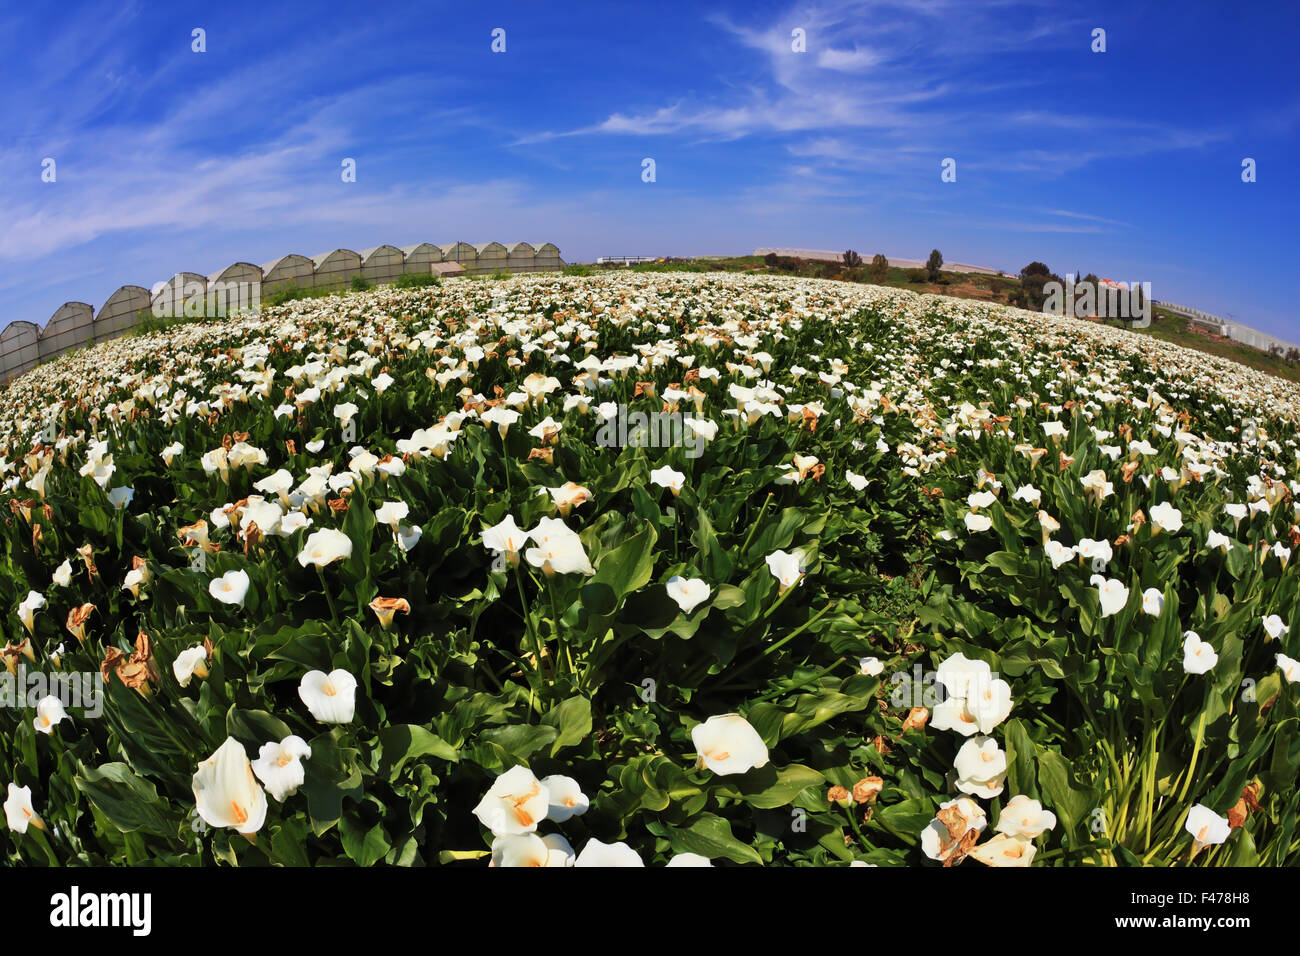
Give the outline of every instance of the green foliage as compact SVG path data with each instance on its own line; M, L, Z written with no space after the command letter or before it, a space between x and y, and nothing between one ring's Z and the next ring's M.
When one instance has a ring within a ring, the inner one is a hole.
M28 787L47 829L0 833L0 857L10 864L482 865L493 840L473 811L498 776L521 764L538 777L571 776L591 801L586 813L541 828L573 843L624 841L650 865L689 852L736 865L929 864L920 836L956 791L957 732L904 725L913 706L899 679L964 654L1008 682L1011 710L988 731L1008 760L999 793L979 800L992 828L1013 795L1039 799L1058 824L1034 839L1036 865L1169 865L1189 860L1188 810L1198 803L1224 815L1254 786L1260 802L1223 845L1199 851L1194 865L1294 865L1300 755L1296 693L1275 655L1300 653L1298 567L1259 545L1291 541L1291 502L1259 476L1295 476L1296 425L1290 407L1259 408L1223 375L1214 386L1097 336L1036 329L987 305L925 306L910 292L777 277L638 275L633 270L590 277L414 285L166 332L168 339L110 345L35 373L29 388L5 392L6 459L17 478L0 509L0 588L8 644L30 638L34 672L90 674L104 691L102 717L78 707L44 735L30 706L0 709L0 761L5 781ZM255 843L195 816L194 771L231 737L250 755L293 734L310 746L301 787L270 805ZM586 358L647 357L629 372L606 365L598 401L659 413L691 369L704 413L719 429L700 449L599 445L596 403L573 382ZM513 561L491 553L482 533L510 515L526 530L554 517L577 535L593 573L550 573L521 546ZM742 714L767 749L766 763L726 776L701 766L693 730L718 714ZM338 725L316 719L298 692L307 671L341 669L357 678L355 714ZM1053 516L1059 544L1109 543L1103 574L1129 588L1127 604L1107 614L1085 558L1052 564L1038 513ZM157 675L143 694L99 670L110 650L129 652L148 634ZM284 504L312 527L250 534L240 521L281 497L268 480L282 467L294 478ZM29 455L58 381L70 382L41 491ZM351 554L319 570L299 562L307 536L327 528L347 536ZM1219 659L1208 674L1188 674L1181 663L1186 630L1211 643ZM249 576L243 604L223 604L210 585L228 570ZM688 612L668 590L673 578L702 579L710 593ZM173 663L210 641L206 672L181 684ZM767 558L798 550L804 573L783 589ZM876 778L879 794L842 808L827 793ZM202 518L218 548L201 555L177 533ZM237 441L267 454L249 466L213 464ZM107 442L113 471L103 486L90 456L90 435ZM1180 509L1183 528L1156 532L1150 518L1163 503ZM64 623L81 603L94 604L83 644ZM299 485L323 465L337 481L315 498ZM27 629L16 610L33 589L47 598ZM481 416L509 406L521 413L505 434ZM385 501L409 506L397 529L375 515ZM407 604L387 625L371 607L378 597ZM1099 501L1081 483L1097 469L1113 484ZM651 477L665 466L684 475L677 495ZM1260 622L1275 613L1291 630L1269 641ZM1265 500L1235 524L1224 505ZM585 492L571 509L556 502L571 481ZM135 497L119 509L106 492L130 485ZM148 580L124 588L138 557ZM1217 467L1191 477L1200 454ZM72 582L54 583L66 558Z

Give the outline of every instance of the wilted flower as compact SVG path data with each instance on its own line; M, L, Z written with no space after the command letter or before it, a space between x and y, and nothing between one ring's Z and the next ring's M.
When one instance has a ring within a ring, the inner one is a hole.
M979 833L987 827L987 818L982 808L968 797L959 797L942 804L938 813L921 833L921 847L927 857L950 866L960 862L974 845Z
M375 613L383 630L390 630L396 613L410 614L410 604L405 598L396 598L378 597L369 604L370 609Z
M65 626L68 631L82 643L86 638L85 626L89 616L95 609L95 605L86 603L70 610Z
M592 494L589 489L574 482L570 481L559 487L547 489L560 515L567 516L573 508L579 507L592 499Z

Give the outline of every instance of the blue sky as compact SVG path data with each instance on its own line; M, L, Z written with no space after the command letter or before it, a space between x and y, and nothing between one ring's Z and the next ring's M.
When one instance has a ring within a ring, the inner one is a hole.
M554 241L570 261L601 255L747 253L760 246L842 249L923 259L936 246L946 259L1016 270L1032 259L1128 281L1150 281L1154 298L1191 304L1300 342L1294 278L1300 201L1300 89L1295 72L1300 6L1262 3L983 3L961 0L826 4L721 3L348 4L323 17L317 4L119 2L0 7L0 320L44 321L66 299L101 304L121 284L149 285L182 270L211 273L240 258L259 264L285 254L429 241ZM1244 157L1257 160L1257 183L1240 181ZM191 52L192 29L206 30L207 53ZM342 159L356 159L357 182L341 182ZM957 160L957 182L940 182L945 157ZM491 52L491 31L506 30L506 52ZM45 157L56 160L56 182L40 181ZM1089 49L1097 26L1106 30L1106 53ZM642 182L642 159L655 159L656 182ZM806 31L806 53L790 49L795 28Z

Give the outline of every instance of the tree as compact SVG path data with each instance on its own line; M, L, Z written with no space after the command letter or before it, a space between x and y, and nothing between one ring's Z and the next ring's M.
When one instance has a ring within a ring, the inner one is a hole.
M861 257L855 250L849 249L843 255L843 265L848 268L855 269L862 265L862 261Z
M878 284L883 284L888 277L890 268L888 260L883 254L877 253L872 260L869 271L869 275L872 282Z
M1023 294L1022 298L1022 307L1033 309L1041 309L1046 297L1043 287L1050 281L1054 281L1064 286L1063 281L1052 273L1049 267L1039 261L1033 261L1021 270L1020 275Z
M764 256L764 262L766 266L771 267L777 266L779 258L775 252L770 252Z
M928 278L930 282L938 282L940 275L940 270L943 264L943 258L939 250L933 249L928 259L926 266Z

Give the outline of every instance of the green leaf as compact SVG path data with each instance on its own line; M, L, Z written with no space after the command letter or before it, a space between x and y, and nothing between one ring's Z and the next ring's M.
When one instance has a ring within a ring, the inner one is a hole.
M81 766L75 778L76 785L118 830L124 833L139 831L165 837L175 837L180 820L179 815L169 812L153 784L136 775L127 764L114 762L101 765L98 769Z
M406 762L430 755L445 761L456 762L460 758L457 749L423 727L410 724L399 724L385 728L379 736L382 753L381 774L391 780L395 779Z
M736 784L744 800L752 806L761 809L772 809L788 805L805 789L823 784L825 778L821 773L804 765L792 764L778 771L770 763L764 767L753 770L737 779Z
M591 701L583 697L575 697L564 701L549 711L542 719L542 724L557 728L558 734L552 745L551 756L555 756L563 747L575 745L590 733L592 728Z
M737 863L762 863L762 859L752 847L740 841L733 835L730 822L716 815L705 813L696 818L688 828L669 828L668 839L676 853L694 853L712 859L725 857Z

